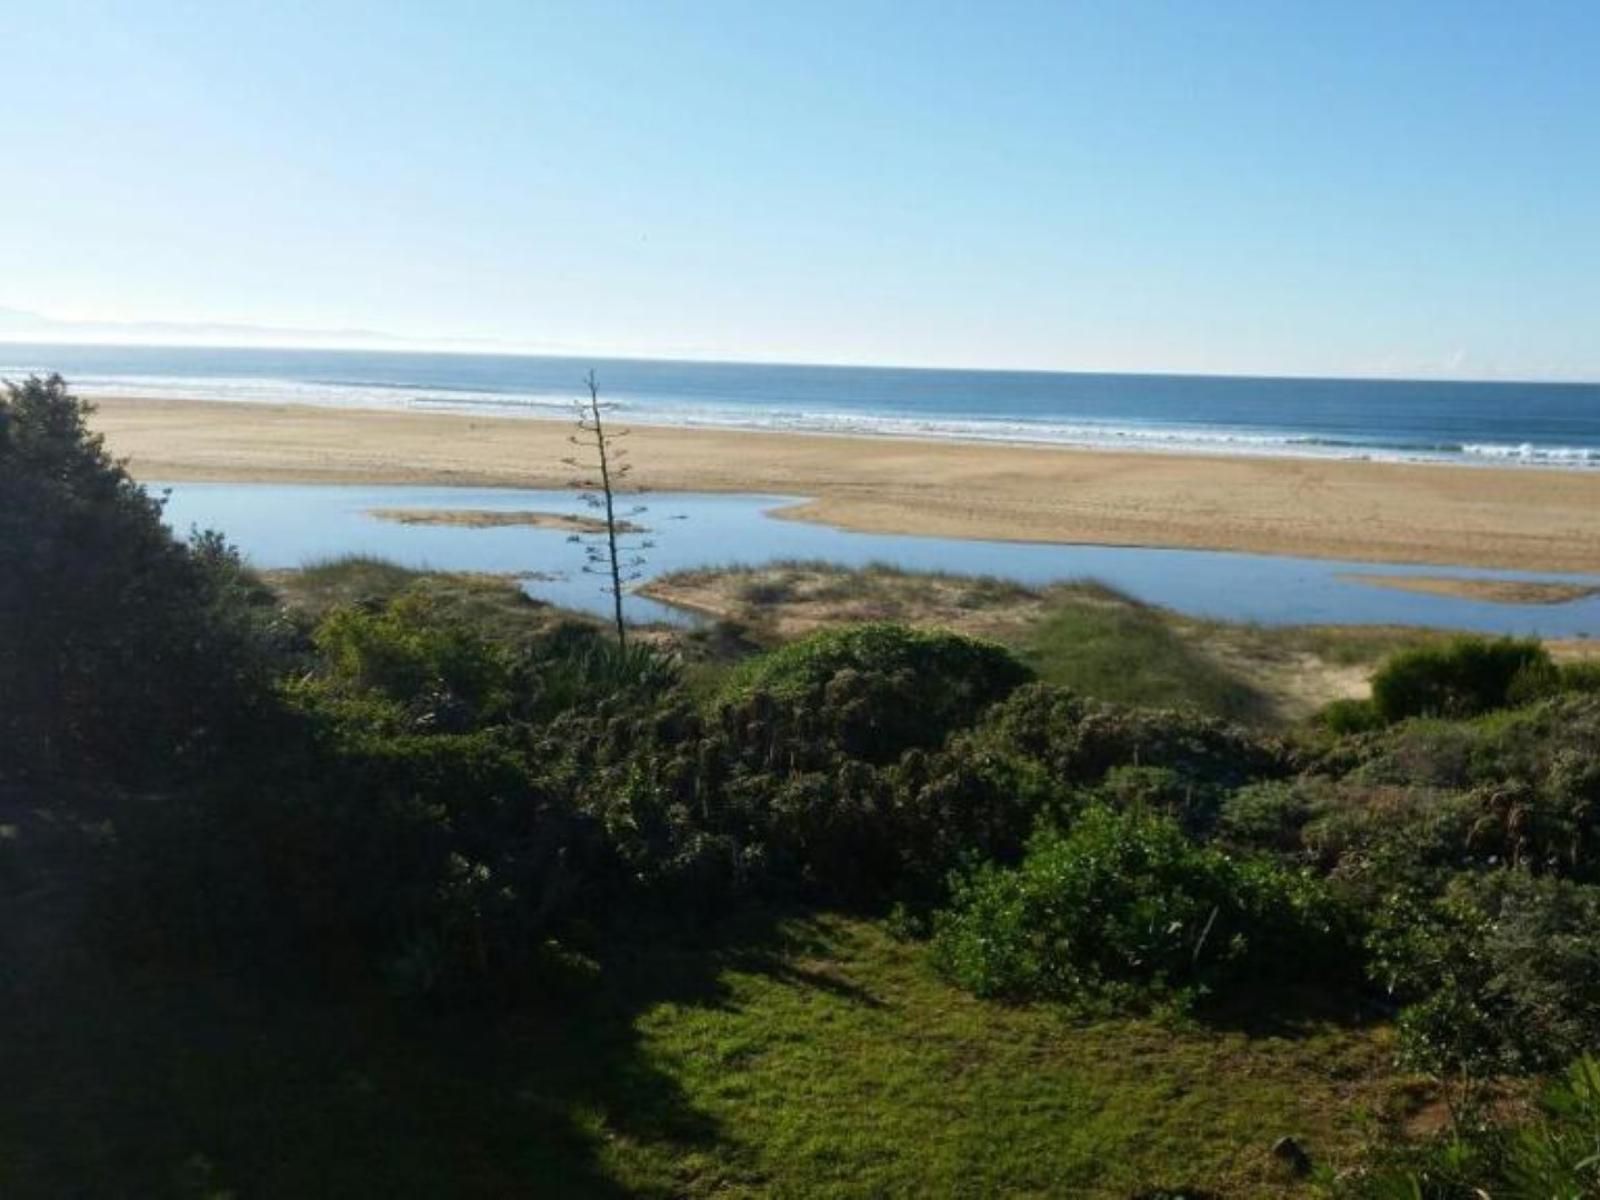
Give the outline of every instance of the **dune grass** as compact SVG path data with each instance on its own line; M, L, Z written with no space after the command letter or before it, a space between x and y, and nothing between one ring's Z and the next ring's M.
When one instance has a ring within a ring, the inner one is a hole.
M1127 600L1119 604L1088 604L1069 600L1053 605L1046 615L1018 641L1019 654L1048 682L1065 685L1095 697L1120 703L1165 707L1187 707L1234 720L1261 721L1271 716L1272 702L1265 694L1203 653L1176 632L1166 614Z
M1044 678L1101 699L1134 704L1191 708L1215 716L1278 729L1297 725L1332 701L1364 697L1370 672L1390 654L1450 636L1444 632L1398 627L1330 626L1283 627L1200 619L1149 606L1091 579L1033 588L998 578L905 570L881 563L852 570L823 561L795 560L757 566L733 565L676 572L654 581L646 589L654 598L732 623L751 641L770 646L819 629L886 619L924 628L944 628L1005 643L1025 658Z
M348 555L309 563L297 570L265 572L264 578L290 608L314 623L336 606L388 602L404 592L422 594L445 611L497 641L514 645L562 620L591 621L589 617L555 607L526 595L515 576L411 569L374 556Z

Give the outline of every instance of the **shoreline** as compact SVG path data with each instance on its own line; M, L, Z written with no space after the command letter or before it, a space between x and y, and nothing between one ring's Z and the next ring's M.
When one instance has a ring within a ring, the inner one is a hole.
M638 425L629 437L636 486L648 491L748 493L805 497L777 515L860 531L993 540L1221 550L1346 560L1600 574L1600 473L1476 465L1133 451L802 432L771 432ZM405 484L565 489L568 423L552 419L214 401L101 398L90 424L137 478L177 482Z

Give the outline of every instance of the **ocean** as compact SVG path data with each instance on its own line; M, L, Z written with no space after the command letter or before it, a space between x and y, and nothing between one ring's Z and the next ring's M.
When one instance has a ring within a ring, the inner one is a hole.
M0 344L0 379L58 371L83 395L290 403L548 417L566 416L588 370L595 370L603 395L637 423L1055 444L1126 450L1509 464L1568 469L1600 468L1600 384L1342 380L873 368L370 351L21 344Z

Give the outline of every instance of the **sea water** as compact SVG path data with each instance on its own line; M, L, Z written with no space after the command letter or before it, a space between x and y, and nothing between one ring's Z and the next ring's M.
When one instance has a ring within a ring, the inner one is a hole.
M0 344L0 379L58 371L83 395L228 400L556 417L567 415L587 370L595 369L604 393L636 423L872 434L1189 452L1511 464L1574 469L1600 468L1600 384L1283 379L835 367L356 351Z

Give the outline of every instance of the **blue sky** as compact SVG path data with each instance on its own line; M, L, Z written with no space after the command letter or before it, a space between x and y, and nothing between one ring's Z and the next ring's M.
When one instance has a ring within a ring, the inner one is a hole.
M384 331L415 339L482 338L537 350L771 360L1116 370L1600 379L1600 4L1594 3L976 3L585 3L11 0L0 9L7 100L0 108L0 305L73 320L214 322Z

